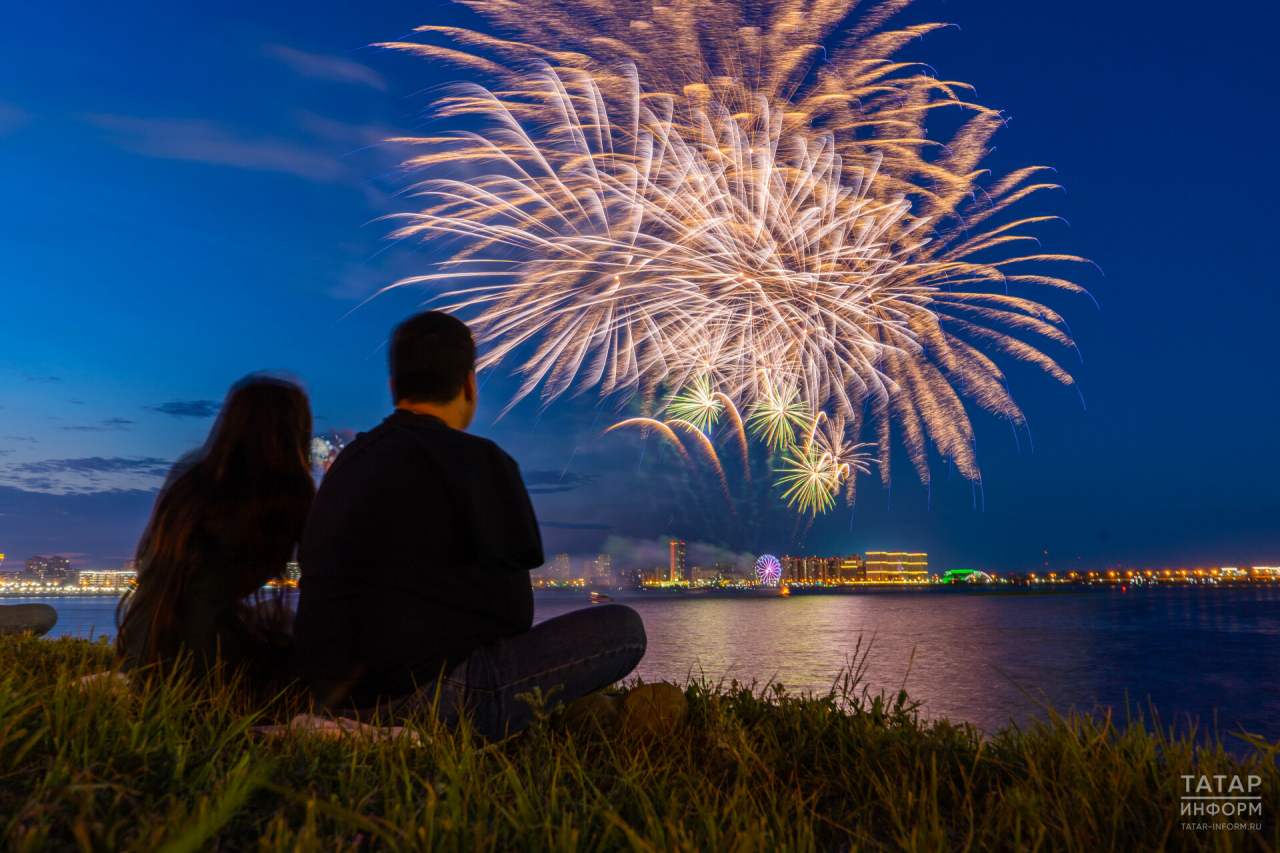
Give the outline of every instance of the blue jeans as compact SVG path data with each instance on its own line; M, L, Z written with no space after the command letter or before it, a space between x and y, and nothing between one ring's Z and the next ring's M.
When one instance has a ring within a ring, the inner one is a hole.
M537 624L529 632L475 649L469 658L439 679L389 703L382 710L394 721L421 714L432 715L452 726L466 715L474 731L489 739L499 739L527 727L533 721L532 708L515 697L539 687L543 695L558 686L550 704L565 703L617 682L632 672L645 653L647 641L642 620L631 607L606 603L575 611ZM361 720L379 715L360 712Z

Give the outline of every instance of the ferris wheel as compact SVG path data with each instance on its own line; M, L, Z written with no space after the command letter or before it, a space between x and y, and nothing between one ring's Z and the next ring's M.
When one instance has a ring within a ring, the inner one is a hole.
M755 565L755 571L757 576L761 583L771 586L777 585L780 579L781 573L781 565L778 559L771 555L763 555L757 561Z

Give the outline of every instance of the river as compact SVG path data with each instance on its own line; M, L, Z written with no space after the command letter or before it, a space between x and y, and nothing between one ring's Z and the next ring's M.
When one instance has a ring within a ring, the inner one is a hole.
M983 593L944 590L890 591L767 598L657 595L640 592L614 595L643 615L650 647L637 672L646 679L682 681L689 675L710 680L778 681L791 691L827 691L860 643L867 650L865 683L871 690L893 692L903 684L929 717L970 722L986 730L1031 718L1041 701L1061 711L1109 708L1123 721L1126 707L1147 717L1153 704L1165 724L1185 729L1189 719L1224 733L1243 729L1280 740L1280 588L1224 589L1167 586L1144 589L1096 588L1077 592ZM115 599L62 597L46 600L60 610L55 635L113 634ZM589 604L581 597L539 596L536 615L539 621Z

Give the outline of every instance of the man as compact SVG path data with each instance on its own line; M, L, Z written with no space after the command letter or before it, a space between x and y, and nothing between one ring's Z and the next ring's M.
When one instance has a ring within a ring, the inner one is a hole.
M359 435L335 460L319 489L299 545L300 595L295 626L297 665L319 704L332 712L359 718L400 719L425 710L453 723L465 713L477 731L491 739L521 729L531 721L530 708L515 695L562 686L555 699L566 702L604 687L630 674L645 652L646 638L640 617L628 607L609 605L574 612L533 627L533 596L529 573L544 562L538 525L515 461L492 442L466 433L476 410L475 344L467 325L446 313L426 311L407 320L394 331L390 350L391 389L396 411L373 430Z

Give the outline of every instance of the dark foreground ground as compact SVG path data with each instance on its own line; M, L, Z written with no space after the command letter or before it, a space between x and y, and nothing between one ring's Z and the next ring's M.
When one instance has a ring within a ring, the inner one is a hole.
M1243 759L1191 732L1169 733L1158 722L1119 727L1110 720L1072 717L985 737L970 727L919 723L905 694L886 698L859 695L856 672L832 695L796 698L773 687L688 684L689 715L678 727L662 732L572 732L550 713L532 730L495 746L423 721L415 727L422 740L373 741L296 733L275 737L255 733L252 727L287 721L301 708L299 697L286 695L258 714L233 686L190 685L159 678L134 691L77 688L73 679L110 666L107 644L0 636L0 849L89 851L592 850L666 851L1041 850L1106 851L1280 849L1278 747L1255 738ZM1184 817L1185 784L1183 775L1228 789L1235 775L1260 798L1261 815ZM1213 824L1243 824L1245 828L1213 829Z

